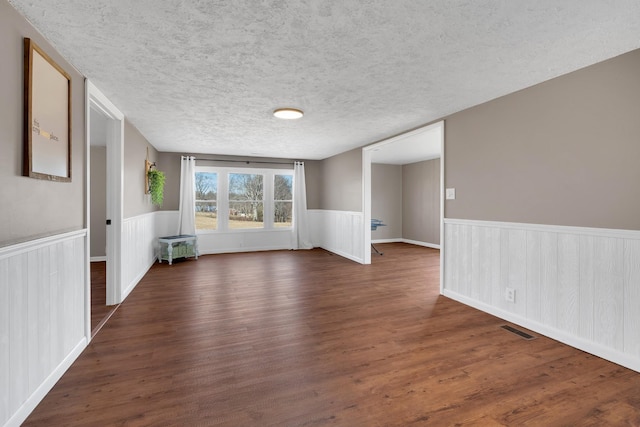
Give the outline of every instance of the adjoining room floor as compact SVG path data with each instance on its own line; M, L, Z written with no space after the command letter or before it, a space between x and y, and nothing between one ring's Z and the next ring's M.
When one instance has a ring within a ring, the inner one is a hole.
M91 325L92 335L95 335L101 326L109 317L118 306L106 306L106 262L90 262L91 274Z
M65 375L26 421L24 426L153 425L278 426L537 425L638 425L640 421L640 374L542 336L528 341L500 327L507 322L439 295L439 251L409 244L379 244L384 254L369 266L363 266L322 250L211 255L170 265L156 263Z

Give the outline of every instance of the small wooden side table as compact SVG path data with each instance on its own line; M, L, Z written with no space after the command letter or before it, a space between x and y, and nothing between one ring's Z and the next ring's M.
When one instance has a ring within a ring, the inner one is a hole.
M158 248L157 257L160 264L163 259L168 261L169 265L172 265L172 259L192 257L198 258L198 254L197 235L176 235L174 236L167 236L158 238Z

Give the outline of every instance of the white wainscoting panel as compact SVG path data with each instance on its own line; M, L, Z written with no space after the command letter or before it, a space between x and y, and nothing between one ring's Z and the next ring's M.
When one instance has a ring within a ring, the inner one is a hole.
M178 229L179 211L155 211L155 231L156 237L170 236L178 234Z
M623 340L624 346L624 352L640 359L640 329L638 315L640 304L640 240L626 240L624 250L624 281L625 285L624 292L624 314L623 325L638 325L635 327L625 327ZM633 284L628 287L627 284Z
M244 230L243 231L206 233L198 234L198 246L200 254L232 253L292 249L292 230Z
M445 249L444 294L450 297L581 349L640 372L640 257L640 231L632 231L447 219L445 223ZM504 295L506 287L516 289L515 302L508 302Z
M86 230L79 230L7 247L0 248L0 425L20 425L85 347L88 341L85 335L85 264Z
M246 230L248 231L202 233L198 233L198 244L199 254L203 255L208 254L259 251L292 249L292 230ZM158 211L155 218L156 222L156 237L172 235L177 234L179 213L178 211Z
M122 229L122 301L134 289L137 284L145 275L156 259L156 251L155 251L157 235L156 234L156 218L157 212L153 212L133 217L124 219Z
M309 220L312 242L314 247L319 247L344 257L360 263L364 263L363 241L364 243L363 226L363 222L364 216L362 212L341 211L327 210L309 210Z

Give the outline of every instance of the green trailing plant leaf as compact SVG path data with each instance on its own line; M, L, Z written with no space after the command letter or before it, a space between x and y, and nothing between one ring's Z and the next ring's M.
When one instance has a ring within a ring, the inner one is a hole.
M153 169L148 171L149 185L149 189L151 196L151 203L157 206L161 206L163 202L164 190L165 178L165 174L161 171Z

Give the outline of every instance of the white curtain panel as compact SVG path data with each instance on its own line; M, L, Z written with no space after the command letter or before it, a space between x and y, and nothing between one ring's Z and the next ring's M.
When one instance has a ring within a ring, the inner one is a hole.
M183 235L195 235L195 157L189 156L182 156L181 165L180 193L179 220L178 234Z
M304 162L294 162L294 184L293 207L294 240L293 245L293 249L310 249L313 247L310 239L309 222L307 209L305 175Z

